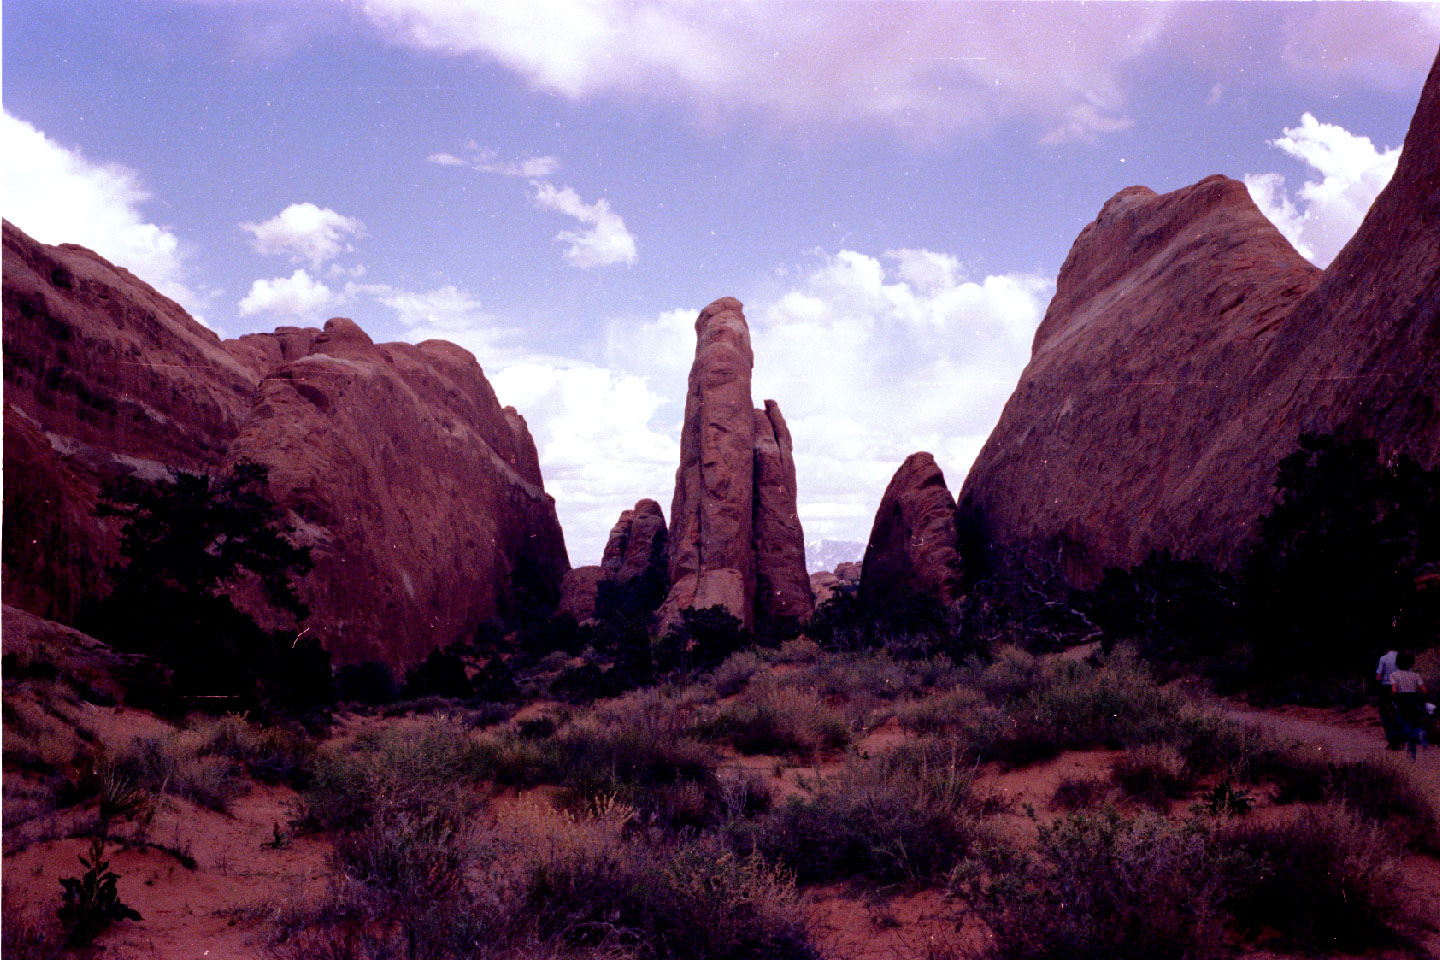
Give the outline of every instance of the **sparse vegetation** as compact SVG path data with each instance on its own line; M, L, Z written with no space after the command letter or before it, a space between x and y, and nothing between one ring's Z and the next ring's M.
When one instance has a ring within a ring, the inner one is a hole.
M123 920L142 921L141 915L122 901L117 890L118 875L109 870L110 863L104 859L106 841L96 836L91 843L88 860L83 854L79 859L85 870L80 876L60 878L63 894L57 916L66 931L66 945L75 948L87 948L104 929Z

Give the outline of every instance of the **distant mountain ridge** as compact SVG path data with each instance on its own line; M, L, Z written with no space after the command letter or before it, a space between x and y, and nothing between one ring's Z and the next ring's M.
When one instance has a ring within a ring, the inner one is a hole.
M832 572L840 563L851 562L858 562L862 559L866 549L865 544L853 541L821 539L806 542L805 547L807 573Z

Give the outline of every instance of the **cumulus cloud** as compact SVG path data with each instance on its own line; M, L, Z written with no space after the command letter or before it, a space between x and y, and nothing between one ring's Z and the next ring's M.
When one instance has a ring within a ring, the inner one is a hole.
M536 441L547 491L554 496L573 565L598 563L609 530L619 512L644 496L658 498L667 512L679 453L677 437L654 422L664 400L641 375L561 358L534 356L517 359L497 368L489 377L502 403L513 405L525 416Z
M148 221L140 209L152 197L137 172L122 165L91 162L79 152L60 145L29 123L5 113L0 116L0 140L6 145L0 155L0 188L3 192L3 216L44 244L74 243L86 246L117 265L125 268L182 305L204 323L198 312L210 300L187 284L182 242L172 230Z
M1031 115L1056 138L1088 138L1123 126L1123 71L1127 63L1156 47L1171 10L1150 5L1042 5L1017 18L1009 7L989 4L675 4L659 0L364 0L364 14L390 41L447 55L471 55L503 65L539 89L573 99L604 97L675 104L709 124L741 112L758 112L780 123L863 121L898 129L923 139L972 128L1018 112Z
M308 263L313 270L343 253L354 249L349 240L363 236L366 229L361 221L309 202L290 204L277 215L263 222L242 222L239 227L252 235L252 245L258 253L286 256L296 263Z
M571 187L556 188L552 183L532 180L532 199L536 206L570 216L587 225L586 229L560 232L555 239L568 244L565 253L566 259L575 266L585 268L619 263L632 264L637 260L636 239L627 229L622 218L611 210L607 199L601 198L592 203L585 203Z
M1287 190L1285 177L1277 173L1247 174L1243 179L1253 199L1301 255L1322 267L1328 264L1356 231L1373 201L1395 172L1401 148L1379 151L1367 137L1355 135L1337 125L1322 123L1307 111L1296 128L1286 128L1282 137L1269 142L1311 169L1319 177L1306 180L1292 196Z
M786 291L770 300L746 305L755 351L754 400L777 399L794 435L801 515L808 536L864 541L884 487L905 456L922 448L934 454L957 491L1028 360L1030 344L1054 285L1050 279L1033 274L1007 274L968 279L958 258L942 252L902 248L874 256L848 250L818 256ZM655 424L677 438L687 374L695 343L693 325L698 309L673 309L644 324L610 325L606 357L612 366L648 374L650 387L662 398ZM647 495L668 497L674 479Z
M429 162L444 166L465 167L481 172L507 176L532 178L547 177L557 172L561 166L559 160L552 156L529 156L514 160L503 159L497 151L491 148L481 147L472 140L466 145L466 156L462 157L446 152L433 153L427 158Z
M253 282L247 295L239 301L238 312L241 317L264 315L280 320L286 320L296 323L312 323L323 318L342 302L343 296L312 276L303 269L298 269L288 278L259 279Z

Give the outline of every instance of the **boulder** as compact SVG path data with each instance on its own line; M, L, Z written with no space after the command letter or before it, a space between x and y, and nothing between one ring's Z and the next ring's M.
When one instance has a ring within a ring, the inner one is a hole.
M882 497L864 557L859 586L859 599L868 606L877 607L903 602L914 597L926 597L948 604L960 598L962 565L959 558L956 508L939 467L929 453L921 452L910 455L896 472Z
M661 623L674 623L682 609L721 606L748 626L754 625L755 559L753 540L755 423L750 392L753 355L741 302L727 296L707 306L696 319L697 347L689 378L681 440L681 462L677 470L668 541L671 590L662 609Z
M828 600L841 590L842 584L834 572L822 571L810 575L810 583L814 604L817 608Z
M755 619L757 623L789 621L803 623L813 612L814 600L806 567L804 533L798 516L796 476L791 435L777 403L766 399L763 409L755 409L754 486L754 519L753 530L756 571Z
M623 584L643 574L654 566L663 571L668 568L668 531L661 506L655 500L646 498L638 501L630 513L632 518L621 561L618 567L615 579Z
M834 574L842 584L858 589L862 574L862 563L852 561L839 563L834 569Z
M1373 204L1358 232L1323 274L1301 258L1255 206L1242 183L1216 176L1163 196L1138 186L1120 191L1079 235L1059 275L1055 296L1035 337L1032 358L964 484L959 503L967 528L974 527L999 565L1058 573L1075 586L1092 585L1106 566L1131 566L1157 548L1227 566L1240 559L1273 501L1276 465L1307 431L1373 438L1386 454L1410 453L1428 467L1440 463L1440 72L1432 68L1394 176Z

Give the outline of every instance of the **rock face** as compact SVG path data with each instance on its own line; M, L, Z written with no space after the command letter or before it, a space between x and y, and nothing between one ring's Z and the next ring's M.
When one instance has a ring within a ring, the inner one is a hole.
M1272 500L1275 467L1306 430L1372 436L1385 451L1408 452L1432 467L1440 455L1440 73L1432 68L1394 177L1375 202L1357 234L1323 274L1301 259L1255 207L1242 184L1218 176L1163 196L1135 186L1116 194L1078 237L1057 280L1057 292L1035 337L1032 359L965 483L959 506L989 541L994 559L1003 564L1044 565L1078 585L1092 583L1106 565L1132 566L1155 548L1226 564L1236 561Z
M612 531L604 551L601 567L606 573L605 579L625 583L644 573L654 563L666 568L668 555L668 532L661 507L656 501L646 498L637 502L633 509L623 510Z
M681 609L721 606L748 625L752 625L756 567L753 544L755 423L750 391L753 354L741 303L733 298L721 298L705 308L696 320L697 352L689 376L680 458L671 510L669 570L671 589L661 620L672 620Z
M570 616L579 623L594 622L599 584L608 578L602 566L588 565L570 569L562 578L557 613Z
M753 531L756 560L756 621L806 621L813 611L814 602L805 560L805 542L797 507L797 485L791 435L777 403L766 399L763 410L755 410L754 485L754 518Z
M507 612L512 571L523 565L555 589L568 564L552 500L543 492L536 453L522 417L500 407L473 356L448 342L376 345L351 320L331 320L324 330L291 327L223 342L145 284L81 247L45 247L6 223L4 235L5 481L4 600L61 622L107 591L103 569L115 559L115 531L93 516L102 480L134 474L156 480L177 469L216 472L245 457L269 466L273 497L297 520L300 539L311 546L315 567L297 587L312 611L306 625L324 641L338 663L373 658L404 668L436 647L467 637L480 620Z
M228 453L229 460L252 459L269 467L272 496L297 517L316 566L299 591L312 612L307 624L339 661L380 660L401 666L422 660L440 638L462 638L482 620L509 612L509 573L524 564L557 587L568 564L552 499L540 487L537 460L522 421L502 410L473 355L447 341L376 345L352 320L329 320L309 354L274 368L261 383L254 403Z
M796 507L796 486L790 434L776 403L768 399L763 410L753 410L750 391L753 356L741 302L727 296L707 306L696 319L697 351L690 373L669 534L669 570L671 589L661 611L661 625L674 622L683 609L721 606L749 627L768 619L808 616L813 604L804 562L804 541Z
M956 508L941 472L930 453L920 452L908 457L894 475L880 503L865 554L860 576L859 599L867 605L887 605L912 597L927 597L949 604L960 597L962 568L958 552Z

